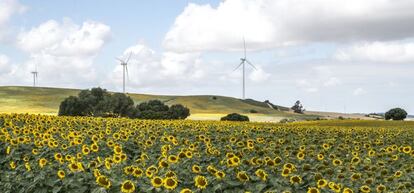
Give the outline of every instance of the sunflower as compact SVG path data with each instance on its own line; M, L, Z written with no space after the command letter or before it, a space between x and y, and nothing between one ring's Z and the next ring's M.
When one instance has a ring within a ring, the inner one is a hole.
M351 180L354 181L359 180L361 177L361 173L353 173L351 176Z
M93 143L90 148L93 152L98 152L99 151L99 147L97 143Z
M397 171L394 173L394 177L398 178L402 176L402 172L401 171Z
M133 176L136 177L140 177L144 174L143 173L142 169L138 168L139 167L134 167L134 171L132 173Z
M164 176L166 177L170 177L175 178L177 179L177 175L174 171L168 170L165 174Z
M239 181L244 182L245 182L249 181L249 177L245 171L241 171L237 173L237 179L239 179Z
M318 188L322 188L326 187L328 183L327 180L323 179L319 179L317 182L317 186Z
M156 176L151 179L151 183L153 187L158 188L162 186L163 184L163 179L161 177L157 176Z
M164 179L163 182L164 187L169 190L172 190L176 188L178 184L178 180L177 182L176 178L172 177L168 177Z
M304 160L305 154L304 152L298 152L296 156L298 160Z
M63 159L63 157L61 153L55 153L54 156L55 160L59 161L59 160Z
M128 166L124 167L124 173L127 175L131 175L133 173L134 169L132 166Z
M322 154L318 154L317 157L318 160L320 161L324 159L324 155Z
M169 157L168 155L168 162L173 163L177 163L179 158L178 157L174 155L170 155Z
M90 152L89 146L88 148L85 144L82 148L82 152L84 155L88 155Z
M296 175L292 176L290 178L290 183L293 184L300 184L302 182L302 178L300 176Z
M31 171L31 167L29 163L30 162L26 162L25 165L25 167L27 171Z
M403 152L407 154L409 154L410 153L412 148L410 147L412 146L405 146L404 148L403 146L402 152Z
M201 172L201 167L197 165L193 165L192 167L192 171L193 173L197 173L197 174Z
M281 175L284 177L290 176L288 175L291 173L291 169L286 168L284 170L283 168Z
M74 162L70 164L69 163L69 168L71 171L72 172L76 172L83 171L83 168L82 163L78 162Z
M203 176L197 175L199 176L197 176L194 178L195 186L200 189L205 189L207 187L208 183L207 179Z
M126 193L131 193L135 191L135 187L134 183L129 180L127 180L123 182L121 186L121 192Z
M166 160L162 159L158 164L159 167L161 168L165 168L169 167L169 164Z
M364 185L360 187L360 191L364 193L368 193L372 191L371 190L369 186L365 185Z
M261 178L262 181L266 181L267 179L268 174L263 169L260 169L256 170L255 174L260 178Z
M344 188L343 193L353 193L353 190L349 188Z
M180 193L193 193L193 191L192 190L188 188L185 188L181 190Z
M342 161L339 159L334 159L332 162L334 166L342 165Z
M57 173L58 177L61 179L65 178L65 172L63 170L59 170Z
M309 187L307 193L320 193L320 190L314 187Z
M122 147L117 145L117 147L116 145L113 149L115 154L119 154L122 153Z
M47 163L47 160L45 158L41 158L39 161L39 165L42 169Z
M100 186L105 187L103 188L109 189L111 186L111 181L105 176L101 175L96 178L96 183Z
M380 193L381 192L385 192L387 189L385 185L380 184L380 186L379 184L376 188L376 191Z
M100 176L101 174L99 170L100 169L95 169L94 168L93 173L96 178Z
M223 171L219 171L214 174L217 179L221 179L225 177L225 173Z

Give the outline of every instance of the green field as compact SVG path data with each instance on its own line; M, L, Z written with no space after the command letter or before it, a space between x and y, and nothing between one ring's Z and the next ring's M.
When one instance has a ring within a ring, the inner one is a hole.
M216 120L228 113L236 112L249 115L253 121L263 121L276 122L284 118L299 119L313 119L318 116L312 115L300 115L285 111L272 109L262 102L251 100L243 100L235 98L222 96L216 96L214 100L212 95L184 96L150 95L144 94L127 94L134 100L135 104L153 99L157 99L162 101L169 105L176 104L182 104L190 109L191 113L190 119L205 120ZM65 98L72 95L77 95L80 90L76 89L29 87L4 86L0 88L0 113L24 113L45 114L56 115L61 101ZM255 110L259 113L249 114L249 110Z

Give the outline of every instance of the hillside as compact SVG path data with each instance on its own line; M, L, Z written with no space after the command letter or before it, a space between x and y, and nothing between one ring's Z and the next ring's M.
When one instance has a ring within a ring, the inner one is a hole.
M129 93L128 95L134 100L135 104L153 99L157 99L162 101L169 105L180 103L190 108L191 114L191 119L208 119L206 120L217 119L226 114L234 112L238 113L247 114L255 121L278 121L283 118L302 119L311 119L317 117L314 115L301 115L295 114L286 110L287 108L271 104L272 108L267 103L256 101L251 99L245 100L229 97L208 95L186 96L149 95L147 94L135 94ZM80 90L74 89L31 87L2 86L0 89L0 113L25 113L48 114L57 114L60 102L65 98L72 95L77 95ZM251 114L249 110L256 110L258 113Z

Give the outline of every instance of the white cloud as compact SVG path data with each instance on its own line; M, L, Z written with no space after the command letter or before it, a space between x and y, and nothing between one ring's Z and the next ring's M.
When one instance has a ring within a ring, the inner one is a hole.
M411 23L414 19L414 2L410 0L391 1L387 0L310 0L258 0L254 1L248 0L227 0L220 3L216 8L209 5L199 5L190 3L176 19L171 29L166 35L163 43L166 50L183 52L190 51L221 50L242 50L242 37L245 36L249 49L265 49L308 42L339 42L361 40L371 41L380 40L393 40L412 37L414 33L414 27Z
M335 53L335 58L341 61L350 61L365 62L388 63L410 63L414 62L414 42L365 42L363 43L358 43L339 50Z
M4 37L10 33L10 27L7 26L12 16L16 14L20 14L24 12L27 8L27 7L23 5L17 0L0 0L0 39L1 41Z
M354 96L358 96L363 95L367 93L365 89L361 88L358 88L354 90L353 93Z
M28 72L34 69L34 65L38 65L39 77L39 84L66 86L83 85L96 81L97 77L95 73L94 58L100 51L104 45L110 38L110 27L102 23L93 21L85 21L81 26L74 23L69 19L65 19L62 23L52 20L47 21L28 31L24 31L19 34L17 38L17 46L30 55L30 59L20 66L20 72ZM19 76L25 77L26 73Z
M336 86L340 84L342 82L336 77L330 77L330 78L323 83L323 84L325 87Z
M253 81L254 82L263 82L269 79L271 75L272 74L268 73L261 68L256 69L258 70L252 70L252 71L249 76L249 79Z

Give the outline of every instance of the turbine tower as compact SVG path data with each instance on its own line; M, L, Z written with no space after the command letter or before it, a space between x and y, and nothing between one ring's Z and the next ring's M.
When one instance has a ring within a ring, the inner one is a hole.
M241 67L242 66L243 77L242 84L243 84L242 91L242 99L245 99L245 66L246 62L248 64L256 70L258 69L247 59L246 52L246 45L245 40L243 37L244 51L244 58L240 58L241 62L233 71L234 71Z
M126 73L128 80L129 78L127 65L132 53L130 53L127 59L128 60L119 59L121 58L115 58L121 62L120 64L123 66L123 93L125 93L125 75Z
M33 87L36 87L36 85L38 77L37 65L35 63L35 70L30 73L33 74Z

